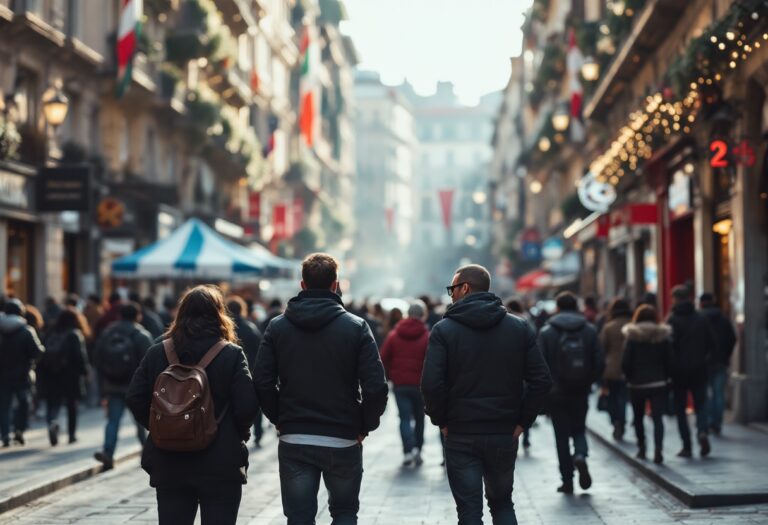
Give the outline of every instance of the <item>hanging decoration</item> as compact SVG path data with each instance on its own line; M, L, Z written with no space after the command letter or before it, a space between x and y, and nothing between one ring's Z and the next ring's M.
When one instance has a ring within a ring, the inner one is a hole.
M584 57L577 44L575 29L571 28L569 32L568 53L567 51L566 65L567 79L569 92L570 116L570 140L577 143L583 142L586 137L582 117L583 88L580 79L582 67L584 63Z
M446 230L450 229L452 224L452 214L454 190L452 189L439 190L439 196L441 207L443 223Z
M121 4L121 8L119 21L117 43L117 56L118 66L117 89L116 97L119 99L123 96L131 82L132 74L133 59L137 50L137 43L141 34L141 20L143 12L143 5L142 0L124 0Z
M319 61L317 57L317 45L310 34L310 27L306 24L303 29L300 52L300 77L299 86L300 96L299 119L300 133L306 145L311 148L314 144L315 130L318 120L316 114L318 109L317 78L317 70Z
M390 206L385 208L385 217L387 229L387 233L391 234L393 232L394 222L394 216L395 212L394 208Z

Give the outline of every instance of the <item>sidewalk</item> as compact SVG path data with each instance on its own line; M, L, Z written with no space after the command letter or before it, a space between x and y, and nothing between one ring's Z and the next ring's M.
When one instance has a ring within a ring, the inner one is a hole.
M694 442L694 458L688 459L675 456L682 447L675 417L665 417L664 464L659 466L649 460L641 461L634 458L637 450L630 406L627 407L627 429L623 443L613 440L607 413L595 411L596 401L594 397L590 399L590 409L587 422L590 433L644 475L692 508L768 503L768 435L750 427L726 423L721 436L710 436L712 452L708 458L700 458L698 444ZM646 437L648 441L649 459L653 456L653 430L650 418L645 418ZM695 436L695 425L691 417L691 429Z
M0 513L8 511L54 491L98 474L103 470L100 464L93 459L93 454L102 448L106 421L103 408L81 409L78 422L77 442L70 446L66 433L66 418L63 414L58 420L63 430L60 434L59 445L53 447L49 444L46 423L40 420L32 421L31 429L25 433L26 446L13 445L9 448L0 449L0 470L4 473L0 478ZM116 457L118 463L139 455L140 449L132 417L127 410L122 419Z

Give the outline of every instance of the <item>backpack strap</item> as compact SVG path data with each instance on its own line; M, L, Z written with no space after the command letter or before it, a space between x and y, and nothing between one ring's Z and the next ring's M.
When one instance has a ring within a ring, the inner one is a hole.
M177 355L174 349L172 338L169 337L163 341L163 345L165 352L166 357L168 361L169 365L175 365L179 364L179 360Z
M198 363L197 366L204 369L208 366L229 343L228 341L222 340L211 347L202 358Z

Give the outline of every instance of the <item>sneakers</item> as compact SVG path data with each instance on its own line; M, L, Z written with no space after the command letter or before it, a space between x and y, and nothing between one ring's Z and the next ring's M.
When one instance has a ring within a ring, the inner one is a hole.
M710 454L711 450L710 442L706 433L701 433L698 437L700 448L700 453L701 457L706 457Z
M572 482L570 483L566 483L564 482L561 486L557 488L557 492L559 493L568 494L573 494L574 492L574 488Z
M416 459L414 452L415 451L411 451L404 454L404 459L402 463L403 468L404 467L409 467L414 466Z
M18 431L17 430L14 434L14 439L13 437L14 442L19 444L20 445L25 445L25 440L24 440L22 432Z
M101 463L102 463L106 471L107 470L112 469L114 466L113 458L104 452L97 452L94 454L94 458Z
M577 470L579 474L579 484L582 489L586 490L590 488L592 484L592 479L589 473L587 464L586 459L582 456L575 456L573 461L574 465Z
M50 422L48 429L48 433L49 439L51 446L56 446L58 443L59 424L56 422Z
M414 456L414 460L415 464L417 467L422 465L423 463L423 458L422 458L420 449L416 448L413 452Z

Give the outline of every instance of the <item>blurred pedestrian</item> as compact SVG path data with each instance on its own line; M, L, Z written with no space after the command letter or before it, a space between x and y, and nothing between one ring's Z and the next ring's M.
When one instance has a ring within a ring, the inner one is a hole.
M281 300L276 298L269 303L269 307L267 311L267 315L265 319L259 327L261 332L261 333L265 333L268 326L271 321L277 317L283 314L284 309L283 304Z
M467 265L457 270L447 291L453 302L443 319L435 325L430 336L421 386L427 414L446 436L446 463L449 482L457 507L459 523L482 523L483 505L483 485L494 524L517 524L512 496L519 437L534 422L552 383L547 366L537 346L534 332L526 322L507 313L500 298L489 292L491 281L489 271L478 265Z
M589 323L596 324L600 315L600 312L597 299L593 296L589 295L584 298L584 305L583 314L586 319Z
M41 338L46 328L45 322L42 314L34 305L28 304L24 304L24 317L26 320L29 327L33 329L38 338Z
M669 379L671 370L671 328L665 324L659 324L656 310L653 306L645 304L637 308L631 322L625 325L622 330L626 338L626 346L622 359L622 369L628 383L634 419L634 425L638 447L637 458L646 460L646 444L644 422L646 404L650 404L651 414L654 427L654 462L660 465L663 461L663 447L664 427L663 418L668 392Z
M199 505L202 525L234 525L237 519L243 484L247 482L248 452L246 445L256 409L256 399L245 353L235 342L236 338L234 323L227 313L220 289L212 286L199 286L187 292L181 300L176 317L163 343L154 344L147 352L129 387L127 402L136 420L147 429L150 425L150 412L153 408L154 386L160 375L173 363L188 367L199 366L204 369L216 419L216 434L211 444L201 450L183 451L161 448L156 441L163 435L150 436L142 455L142 466L150 477L150 485L156 489L159 524L164 525L193 525Z
M95 337L95 333L96 324L104 312L101 297L95 294L92 294L88 296L83 312L94 338Z
M30 372L30 393L29 397L30 401L28 412L30 418L35 419L39 417L38 413L43 399L43 394L38 379L36 366ZM41 313L34 305L26 304L24 306L25 311L24 316L28 325L34 332L38 339L42 340L47 329Z
M587 466L588 448L586 433L586 417L588 409L588 399L592 384L601 377L604 367L604 361L596 330L578 310L578 298L570 292L561 292L556 299L557 313L551 317L539 334L539 345L550 368L554 381L554 386L549 396L548 405L554 431L562 483L557 492L573 494L573 482L574 468L578 471L580 488L588 490L593 482ZM571 455L571 440L575 451Z
M250 372L252 373L256 358L262 339L262 335L256 325L248 319L248 308L244 300L240 296L234 295L228 298L226 303L227 309L235 324L235 333L238 343L242 348L246 356ZM261 448L261 440L263 436L263 415L260 409L257 408L253 424L254 443L257 448Z
M384 341L388 337L390 333L399 322L403 320L403 313L401 309L394 307L388 313L386 322L383 327L383 333Z
M313 524L318 510L317 495L321 475L328 492L329 510L334 524L357 523L360 490L363 473L362 443L366 436L378 427L386 405L388 390L377 347L369 327L362 319L347 312L337 292L339 288L337 260L326 254L312 254L302 262L301 293L289 301L284 315L277 316L267 327L254 370L254 383L263 413L280 431L278 455L283 511L289 523Z
M400 420L400 431L404 455L403 466L420 466L423 462L421 454L424 442L424 425L425 417L423 403L419 389L429 334L425 321L426 317L426 306L420 299L411 303L408 310L408 317L400 322L390 333L381 350L381 358L388 378L392 383Z
M717 340L708 319L696 311L690 287L683 285L673 287L672 294L673 307L668 322L672 329L673 358L671 375L672 379L675 408L680 436L684 446L677 456L688 458L692 456L692 439L686 410L689 391L693 398L696 420L697 435L701 457L707 457L712 449L708 438L709 416L707 399L708 367L711 358L717 351Z
M430 331L442 318L442 316L436 312L435 308L435 304L429 296L424 295L419 298L426 305L427 309L427 314L426 323Z
M163 322L159 315L153 309L146 306L145 301L149 300L151 306L155 302L150 297L143 301L141 297L137 292L131 292L128 300L138 305L141 309L141 324L144 328L151 336L153 340L159 338L165 331Z
M49 296L45 300L44 309L42 313L43 320L43 324L49 326L53 326L59 314L62 310L62 306L59 304L55 298Z
M0 316L0 339L2 346L0 350L0 436L4 448L10 446L11 412L13 416L14 441L21 445L25 445L24 434L28 426L29 402L31 383L30 374L36 361L45 351L35 331L27 322L25 318L26 309L23 303L17 299L7 299L4 309L5 315ZM13 401L17 404L12 412Z
M78 316L78 312L71 306L67 306L59 315L54 324L47 334L45 340L45 351L38 365L38 380L45 397L47 410L46 417L50 444L54 446L58 444L60 426L58 422L59 414L62 404L66 406L69 444L76 443L78 401L83 397L86 377L88 370L88 359L83 331L88 329L85 319Z
M535 325L531 322L530 317L525 310L520 300L516 298L512 298L507 300L505 305L507 312L526 321L532 329L535 329ZM528 449L531 447L530 436L530 428L525 428L523 435L523 445L524 449Z
M108 308L97 321L94 330L94 337L98 339L107 327L121 319L121 314L122 296L117 292L112 292L109 297L108 301L109 305Z
M107 420L103 450L95 453L94 457L108 469L114 467L114 454L116 449L120 424L126 405L126 398L130 381L148 349L152 344L152 337L141 325L141 310L138 304L131 302L119 304L119 319L109 326L98 338L94 353L94 366L98 372L102 404L106 409ZM137 423L137 435L142 446L146 441L146 433L143 427Z
M699 303L701 314L707 319L716 339L716 345L710 358L709 375L709 428L716 435L721 435L725 405L725 391L731 359L737 340L736 333L731 322L717 305L714 295L710 293L705 293L700 296Z
M177 305L177 301L172 297L166 296L163 300L163 310L159 314L165 328L167 330L171 325L175 319L178 306Z
M602 380L601 395L607 395L607 401L608 411L613 429L613 439L622 440L625 432L626 420L626 407L628 400L627 386L622 370L622 359L625 346L625 336L622 331L624 326L631 321L632 314L629 302L621 298L615 298L608 307L607 320L599 334L599 341L604 352L605 360L605 369Z

